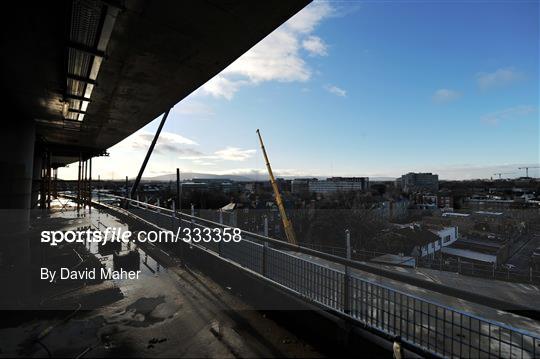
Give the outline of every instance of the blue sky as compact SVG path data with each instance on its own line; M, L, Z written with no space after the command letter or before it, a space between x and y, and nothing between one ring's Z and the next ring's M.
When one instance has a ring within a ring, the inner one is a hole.
M518 166L539 164L539 1L390 1L378 2L336 1L316 1L268 36L220 74L178 104L171 113L145 174L149 176L172 173L177 166L186 171L223 174L260 173L263 180L266 174L255 131L260 127L273 166L278 175L305 175L398 176L409 171L427 171L439 173L442 178L456 179L489 177L496 172L512 172L519 176ZM100 173L103 178L135 176L158 121L153 122L110 150L111 156L108 160L95 160L95 176ZM73 169L63 170L64 177L69 176ZM540 176L538 169L529 173Z

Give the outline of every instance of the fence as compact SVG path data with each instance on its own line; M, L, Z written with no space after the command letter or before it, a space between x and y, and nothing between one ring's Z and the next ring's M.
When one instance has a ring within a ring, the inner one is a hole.
M513 282L532 283L540 284L540 271L534 270L531 266L527 269L514 269L498 267L492 265L463 261L457 258L444 258L440 256L434 259L424 258L415 258L416 266L426 268L457 273L468 276L487 278ZM302 243L303 246L325 252L336 256L346 257L346 251L344 247L340 247L323 245ZM369 250L355 249L352 253L352 259L362 261L369 261L376 257L388 254L381 252Z
M415 296L357 276L349 271L346 264L342 270L334 269L312 260L307 259L276 247L288 248L292 246L250 232L242 231L242 240L238 243L213 242L193 244L257 274L266 280L277 284L304 299L355 321L388 337L400 337L405 345L436 356L445 357L483 357L533 358L540 357L540 335L489 320ZM175 230L179 225L203 228L226 228L222 224L197 217L177 213L171 210L131 200L128 206L123 198L120 203L128 208L129 212L163 229ZM313 250L301 249L312 255L317 254ZM320 252L321 259L326 257Z

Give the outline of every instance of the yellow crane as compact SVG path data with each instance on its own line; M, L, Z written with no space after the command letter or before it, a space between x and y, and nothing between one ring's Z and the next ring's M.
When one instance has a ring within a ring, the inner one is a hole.
M256 132L258 136L263 155L265 160L271 183L275 196L277 205L282 219L284 229L286 236L288 242L292 244L297 245L297 243L293 227L291 221L288 219L282 199L270 165L269 161L262 138L259 129L257 129Z

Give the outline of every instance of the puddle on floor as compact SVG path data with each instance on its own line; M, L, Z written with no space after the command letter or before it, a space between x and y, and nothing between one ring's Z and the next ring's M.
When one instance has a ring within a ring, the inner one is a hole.
M111 280L122 292L125 296L136 287L140 287L151 286L150 282L157 277L167 275L167 270L154 258L146 252L133 241L127 243L119 242L110 242L103 244L89 241L85 241L85 246L88 252L96 257L101 263L105 269L118 270L122 269L126 271L140 271L139 277L132 279L124 278ZM123 232L129 230L129 226L115 217L106 213L96 211L90 214L86 213L87 223L91 224L91 230L99 230L103 233L106 227L121 228ZM79 229L86 230L89 226Z

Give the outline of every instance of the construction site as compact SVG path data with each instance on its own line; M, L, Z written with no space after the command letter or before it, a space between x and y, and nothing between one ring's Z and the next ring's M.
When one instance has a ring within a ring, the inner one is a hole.
M9 120L3 120L0 145L4 152L0 190L0 288L0 357L326 357L330 356L401 357L540 358L540 288L533 267L516 281L505 280L509 269L496 278L494 265L491 279L442 269L454 262L424 265L418 260L407 264L402 255L364 255L352 248L349 230L339 234L344 242L340 252L304 245L294 226L280 180L273 174L272 148L265 148L266 130L252 128L253 142L259 144L267 175L262 182L269 187L280 239L272 236L267 216L254 231L239 227L233 203L212 212L212 220L182 200L182 189L202 184L195 182L183 183L177 168L174 180L168 182L169 198L146 200L143 194L145 171L172 108L310 3L305 0L281 2L227 1L126 1L74 0L11 5L9 23L4 24L3 48L5 55L2 71ZM106 190L91 165L96 158L109 158L109 149L155 119L160 122L142 161L132 161L139 175L114 182L115 190ZM509 259L506 244L480 245L471 237L464 248L445 251L450 253L479 248L501 262ZM311 180L316 191L343 185L368 191L369 179L329 178L327 182ZM483 217L478 222L516 231L521 222ZM456 226L465 215L430 217L430 225ZM62 181L57 171L68 165L77 170L77 180ZM433 240L443 252L443 241L433 234L414 249L419 252ZM420 233L403 224L395 233ZM471 196L470 205L483 209ZM471 224L471 233L481 225ZM493 174L500 180L505 173Z

